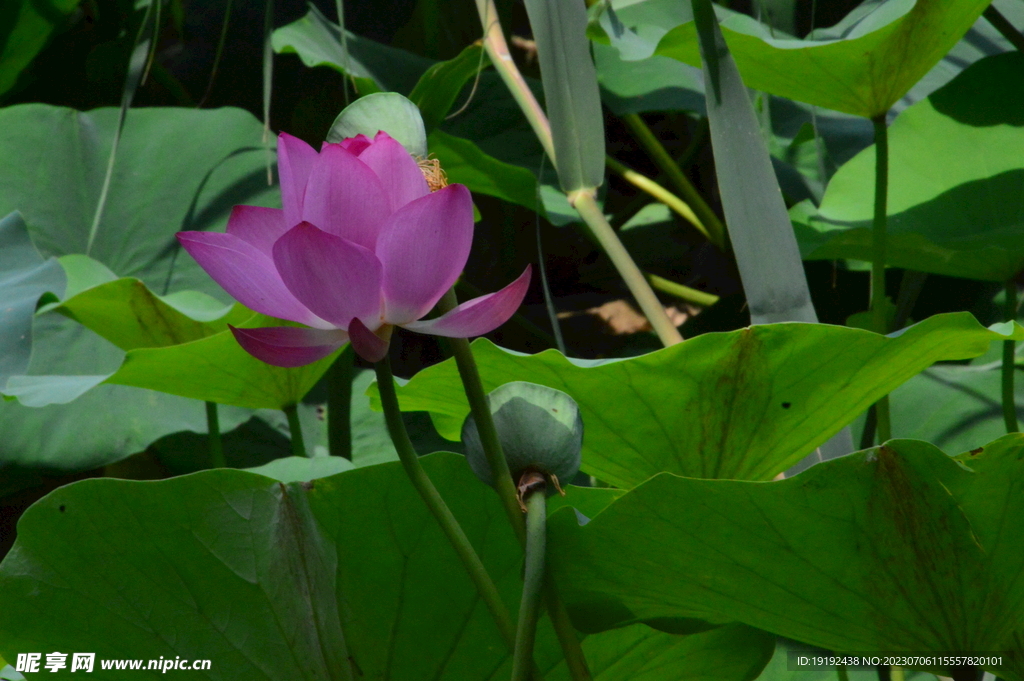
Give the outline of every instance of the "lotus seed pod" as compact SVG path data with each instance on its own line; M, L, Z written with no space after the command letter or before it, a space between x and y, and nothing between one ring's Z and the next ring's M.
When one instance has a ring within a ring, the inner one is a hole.
M524 382L513 382L502 385L488 395L488 401L498 435L515 482L525 470L534 469L568 483L580 469L583 432L583 424L577 403L566 393L545 386ZM483 448L475 421L471 414L462 427L462 438L469 464L476 475L485 483L493 486L493 476ZM554 493L556 486L548 485L548 494Z

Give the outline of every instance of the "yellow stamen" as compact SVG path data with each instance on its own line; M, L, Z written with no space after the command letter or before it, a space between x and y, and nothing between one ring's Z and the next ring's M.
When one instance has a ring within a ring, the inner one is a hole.
M439 160L435 158L428 158L424 159L417 159L417 163L427 182L430 191L433 192L448 186L448 180L443 170L441 169Z

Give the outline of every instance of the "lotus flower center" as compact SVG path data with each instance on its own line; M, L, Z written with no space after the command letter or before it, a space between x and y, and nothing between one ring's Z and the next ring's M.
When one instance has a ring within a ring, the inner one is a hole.
M417 159L418 165L432 193L449 185L446 175L440 166L439 160L435 158L427 158L425 159Z

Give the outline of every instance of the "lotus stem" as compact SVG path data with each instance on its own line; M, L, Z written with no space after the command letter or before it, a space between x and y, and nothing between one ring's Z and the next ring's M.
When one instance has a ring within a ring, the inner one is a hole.
M870 291L870 304L873 330L883 335L889 332L886 314L885 269L887 253L886 235L887 227L888 142L886 117L884 113L873 118L876 153L874 217L872 231L872 261ZM878 441L880 445L891 438L891 429L888 396L883 396L874 406L876 414Z
M304 442L301 426L296 403L282 408L288 420L291 443L292 455L299 457L308 457Z
M633 294L642 310L650 321L665 346L683 341L682 337L668 318L650 287L595 203L593 208L576 206L576 198L588 192L578 191L569 196L570 202L589 226ZM503 35L494 0L475 0L484 31L483 44L493 64L531 125L546 154L554 164L555 158L552 134L548 119L514 63Z
M450 338L449 342L463 385L472 414L477 426L487 461L494 478L495 488L501 501L507 518L521 544L525 543L526 532L515 488L493 419L477 365L468 340L464 338ZM438 309L442 314L456 307L458 303L454 289L450 289L438 303Z
M546 483L543 474L529 472L525 476L532 476L537 479L526 492L524 502L527 508L526 519L526 539L524 581L513 660L512 681L529 681L530 677L533 650L544 580L546 541Z
M1016 411L1014 382L1016 341L1008 340L1003 342L1002 385L1002 399L1005 424L1008 433L1020 432ZM1016 283L1012 278L1006 282L1005 293L1005 321L1015 321L1017 317L1017 288Z
M480 437L483 448L494 479L495 486L509 522L521 545L526 548L527 534L515 487L498 436L477 366L468 340L461 338L450 338L450 344ZM548 581L545 585L545 595L549 615L573 681L591 681L591 676L576 633L553 582ZM444 313L454 308L458 303L454 290L449 290L437 305L438 311Z
M676 327L668 318L662 306L644 276L630 256L605 218L591 191L579 191L569 195L569 200L586 222L602 247L608 255L630 290L661 341L666 347L682 342L683 338Z
M652 179L630 168L609 155L606 159L606 164L611 170L636 187L667 206L689 222L710 241L714 241L707 229L687 203L663 187Z
M510 651L515 651L515 630L510 616L491 578L465 533L421 465L402 419L389 359L385 358L374 364L384 413L389 434L410 481L436 520L460 559L497 625L500 633Z
M706 228L709 240L721 249L725 249L726 233L723 223L702 197L639 114L625 114L622 119L632 131L635 137L645 149L651 158L670 179L684 199L698 216L701 222Z
M327 373L327 410L328 450L330 455L352 460L351 423L351 405L353 366L355 355L350 344L342 350Z
M211 468L221 468L226 467L226 461L223 451L222 440L219 425L218 407L215 402L205 401L208 432L208 440L210 463Z

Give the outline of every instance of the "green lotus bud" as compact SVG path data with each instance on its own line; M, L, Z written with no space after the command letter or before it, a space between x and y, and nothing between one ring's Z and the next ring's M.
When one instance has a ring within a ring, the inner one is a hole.
M549 495L559 488L559 480L571 480L580 469L583 432L583 424L577 403L566 393L545 386L524 382L513 382L502 385L487 396L500 442L504 451L514 482L518 482L525 472L535 471L550 477L555 485L547 487ZM493 476L485 454L474 418L470 414L462 427L462 438L470 468L484 482L493 486Z

